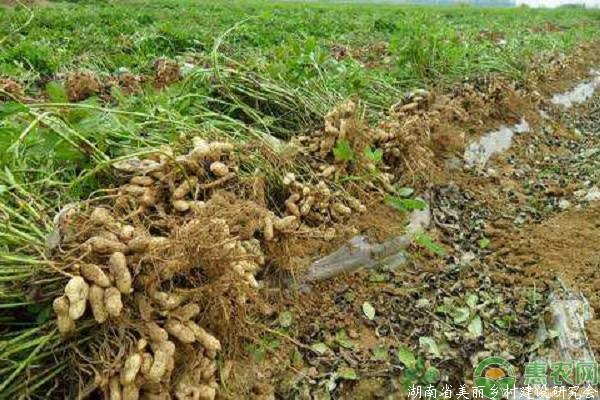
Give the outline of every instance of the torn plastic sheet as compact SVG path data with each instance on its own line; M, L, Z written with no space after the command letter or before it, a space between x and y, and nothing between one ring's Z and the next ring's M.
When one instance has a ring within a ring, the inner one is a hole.
M469 144L465 150L464 155L464 162L467 167L484 167L491 157L495 154L502 153L510 148L514 134L523 133L530 131L530 126L524 118L519 123L511 127L503 126L497 130L487 133L476 142ZM600 71L592 70L590 73L592 78L579 84L572 89L563 93L556 94L552 97L551 102L566 109L589 100L600 86ZM547 114L541 112L542 118L548 118Z
M317 281L327 279L340 274L354 272L360 269L370 268L384 264L394 268L403 264L408 260L404 251L410 244L414 235L428 228L431 218L430 209L427 205L424 210L414 210L409 217L409 222L403 235L394 237L381 243L369 243L367 238L361 235L353 238L332 253L316 261L310 266L304 278L305 281Z
M592 319L592 310L588 301L582 293L575 292L564 295L553 293L551 297L549 306L553 321L552 331L558 332L558 341L553 361L586 361L595 362L595 356L589 344L585 330L585 323Z
M588 301L582 293L568 289L563 284L563 289L557 290L550 295L548 308L551 318L548 327L543 321L538 331L537 342L542 343L548 339L554 338L554 347L545 350L544 354L532 358L530 362L540 362L548 365L559 362L563 363L578 362L590 363L590 365L596 365L596 360L585 331L585 324L594 317ZM524 395L519 388L515 399L548 399L548 397L536 397L532 395ZM548 379L549 388L552 388L552 380ZM597 394L593 397L586 397L592 399L599 399ZM586 384L582 382L581 387L586 388Z
M482 167L486 164L492 155L503 152L509 149L512 143L512 139L515 133L524 133L529 131L530 127L526 120L521 119L521 121L511 127L503 126L499 129L495 131L489 132L482 136L479 141L470 144L465 150L464 157L465 163L467 167L473 167L477 166Z
M600 71L591 71L592 79L591 79L576 86L573 89L566 92L554 95L551 100L552 103L567 109L575 105L580 104L588 100L593 96L595 91L600 87Z

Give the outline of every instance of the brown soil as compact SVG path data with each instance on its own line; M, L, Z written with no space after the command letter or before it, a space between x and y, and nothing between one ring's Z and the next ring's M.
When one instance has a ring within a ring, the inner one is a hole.
M534 61L529 76L530 81L535 82L537 89L544 97L549 98L554 94L562 92L572 87L573 82L581 81L589 78L590 68L596 68L600 63L600 42L593 42L582 45L575 49L572 55L568 57L547 56Z
M529 306L527 296L535 290L546 293L556 286L558 277L569 287L584 292L594 310L600 310L600 268L600 206L583 206L560 213L546 213L517 227L513 222L518 213L536 203L563 197L570 198L579 186L567 177L565 181L550 181L538 192L530 193L523 190L524 180L533 179L537 173L553 166L552 161L544 161L548 156L567 157L573 153L570 144L581 140L560 119L551 123L540 120L537 107L548 106L547 98L532 90L517 90L501 79L492 79L468 85L458 85L453 93L427 97L419 101L407 101L396 105L393 113L401 123L395 126L393 119L382 122L383 130L398 132L398 136L416 135L418 142L437 155L436 160L463 153L465 144L490 129L517 122L523 115L534 128L546 123L552 125L553 133L518 135L508 153L493 158L489 164L499 172L490 176L433 166L426 181L431 185L453 181L464 191L471 193L474 212L483 209L488 213L482 232L491 242L489 249L483 250L485 263L479 266L479 274L488 274L493 286L506 293L521 287L523 294L504 305L523 315ZM304 381L323 382L323 372L335 370L341 363L362 371L358 382L338 381L338 398L403 398L394 373L387 364L374 362L372 352L377 346L394 347L412 335L413 341L426 332L417 322L421 317L436 325L436 316L415 314L414 302L427 292L426 277L440 277L446 273L445 262L437 258L419 255L414 263L377 283L383 274L362 272L313 285L308 292L289 293L278 287L270 289L267 298L275 311L291 310L295 321L290 331L276 336L280 341L279 347L270 353L272 362L262 364L261 374L244 374L246 379L279 384L277 393L288 393L290 381L294 383L292 394ZM578 50L578 61L562 60L552 63L550 76L538 80L534 87L546 95L573 87L579 80L587 78L590 67L598 64L597 45ZM523 320L515 344L525 347L534 341L539 311L533 311L530 317ZM463 361L454 360L445 364L451 379L462 379L460 374L467 371L466 377L470 380L471 366ZM376 325L364 318L360 305L369 300L383 315ZM464 280L450 281L448 285L460 285L466 290L485 291L475 276L465 276ZM587 326L592 348L600 351L599 319L595 319ZM336 344L335 332L342 328L355 343L354 350L346 350ZM305 347L316 342L322 342L337 350L336 354L316 355ZM305 357L299 365L289 362L294 349L299 349ZM532 170L524 178L519 171L525 162ZM278 325L276 318L264 335L269 337ZM232 370L247 370L248 362L239 362ZM497 351L506 351L509 347L502 337ZM335 48L334 52L341 57L347 56L347 49ZM496 343L487 336L485 345L494 348ZM457 240L450 240L447 247L458 246ZM587 113L585 106L572 113ZM479 251L477 241L471 239L471 245ZM430 159L426 150L420 161ZM475 221L471 218L466 218L467 225ZM440 234L440 241L449 239ZM386 156L393 157L391 150Z
M356 48L352 48L342 45L333 45L330 50L332 56L337 60L341 60L347 58L353 58L359 61L369 68L379 67L383 64L390 64L390 59L389 44L382 41L365 46Z
M110 88L114 87L119 89L122 93L126 95L130 95L141 91L142 78L140 76L127 72L125 72L109 78L106 85Z
M163 59L159 59L155 61L154 66L155 73L154 80L154 84L156 88L163 88L181 80L182 77L179 64L173 60Z
M597 315L600 311L600 205L594 204L580 209L575 209L559 214L540 224L527 227L523 232L510 243L506 243L507 251L507 263L523 267L523 273L538 282L547 282L558 278L564 282L567 287L582 291L589 301ZM596 319L588 326L592 347L600 351L600 337L595 331L600 319Z
M69 100L73 102L80 101L94 95L98 94L103 90L103 86L98 76L94 73L90 71L82 71L69 72L65 80L65 87Z
M600 224L600 206L592 204L588 207L570 210L562 214L557 215L538 225L530 226L515 240L516 244L507 255L507 262L516 265L530 265L526 271L540 278L557 277L565 281L568 286L598 290L600 283L595 277L600 277L600 236L599 232Z
M499 292L515 291L518 295L505 303L500 313L518 312L518 321L508 337L489 332L484 348L510 352L522 361L529 355L523 348L534 341L539 310L530 311L527 297L533 290L548 291L559 276L568 286L583 290L595 309L600 309L597 293L600 284L598 267L600 209L596 207L547 216L546 221L528 220L522 228L514 226L512 213L528 207L534 197L570 196L577 187L550 182L544 192L532 196L522 190L523 178L517 175L518 165L507 162L510 156L530 160L532 165L550 155L569 155L569 148L540 143L533 158L529 153L532 137L518 136L512 149L489 163L500 171L496 176L481 176L469 172L450 170L441 165L445 159L462 153L466 144L483 133L504 124L516 123L523 115L534 127L542 123L536 110L548 102L534 89L518 89L499 77L456 86L447 94L417 96L395 105L377 128L396 139L383 139L378 146L384 150L385 163L396 168L393 172L404 171L403 182L423 190L428 186L454 181L465 191L471 192L474 212L483 209L490 210L483 232L491 241L486 262L458 277L450 277L447 285L460 286L462 291L486 292L482 287L487 278ZM242 358L235 358L227 364L227 375L221 377L231 391L221 393L225 398L270 398L272 392L292 398L327 398L315 386L323 386L328 374L344 365L360 371L360 381L337 381L337 398L404 398L398 382L403 373L387 362L373 361L373 353L379 346L392 351L401 344L412 343L440 329L439 316L415 308L416 300L428 297L429 283L448 274L446 261L415 248L412 262L401 271L364 271L314 284L310 288L281 285L287 280L275 281L261 293L267 304L261 322L253 326L258 330L247 338L252 343ZM553 64L553 80L538 80L535 88L548 93L572 87L597 61L593 50L579 52L579 61L564 60ZM274 257L274 265L305 265L307 255L326 254L340 243L297 237L279 241L280 257ZM340 240L350 237L355 231L368 232L370 225L379 239L396 232L401 220L382 207L370 206L369 213L356 220L350 229L338 228ZM449 375L450 382L463 382L471 376L470 351L482 350L481 343L468 341L458 344L458 354L438 365ZM551 137L567 144L575 139L571 131L558 122ZM366 319L361 308L365 301L374 304L380 319L375 322ZM443 241L451 253L458 241L433 230L430 235ZM289 311L293 317L291 328L281 330L277 316ZM600 349L600 340L593 330L600 322L596 319L588 325L592 346ZM325 343L333 351L320 355L308 347L317 342ZM353 343L352 350L341 345L337 336L342 330ZM340 57L346 56L346 49L334 49ZM264 356L265 361L255 361L256 351ZM381 140L377 130L367 135ZM436 293L446 291L448 287L430 289ZM317 149L328 139L324 132ZM469 238L474 249L478 247L476 239ZM265 276L277 277L267 268ZM293 357L296 351L302 353L298 361ZM309 147L314 137L302 143ZM474 220L465 216L465 226Z
M23 98L24 94L23 87L17 82L11 79L7 78L0 78L0 91L6 92L6 96L4 93L0 93L0 100L8 100L9 98L18 100Z
M551 185L536 197L522 190L523 178L515 174L518 168L506 160L509 155L542 163L544 155L570 151L541 143L534 158L527 153L533 136L519 137L509 153L492 160L499 173L491 176L445 168L446 159L462 153L467 142L492 128L517 122L524 115L533 126L540 124L536 108L545 102L535 89L541 87L548 91L569 86L597 60L590 49L576 62L558 60L551 83L542 82L525 91L498 77L457 85L445 94L421 93L395 104L373 130L357 118L356 104L347 101L325 117L323 128L294 140L300 149L294 161L308 169L306 181L257 185L238 175L246 148L228 150L196 160L195 155L208 143L197 143L176 165L171 158L158 154L144 161L162 164L155 172L128 171L130 182L110 191L114 196L102 203L117 224L94 226L90 210L85 209L71 227L76 236L53 253L53 260L68 274L78 276L81 261L106 267L107 255L95 248L92 238L101 235L123 251L132 270L135 294L152 297L148 314L124 292L123 313L103 326L102 332L125 325L130 351L139 345L140 337L157 346L142 326L150 320L164 326L181 320L175 311L161 307L157 293L186 295L185 301L201 310L192 322L202 325L225 345L222 368L216 372L216 353L193 342L183 344L171 325L171 339L176 338L175 361L158 389L171 390L182 382L182 375L170 377L177 361L177 371L207 373L195 386L219 387L220 397L272 399L275 392L307 399L323 388L333 371L351 367L362 374L359 383L347 378L335 382L341 398L375 398L382 393L400 398L398 380L404 370L394 361L373 360L373 352L381 345L391 354L402 344L418 350L418 339L444 331L448 324L435 310L414 307L419 300L433 303L451 292L456 298L471 293L528 289L539 280L546 285L557 276L587 293L594 308L600 308L597 292L600 287L598 268L600 213L598 206L540 217L542 222L529 220L520 229L511 223L515 215L532 202L552 195L573 193L574 187ZM449 255L439 258L421 248L401 271L381 269L339 277L307 287L296 279L315 257L326 254L359 232L380 240L399 232L404 216L381 205L381 198L396 184L435 191L452 180L469 197L459 198L454 205L436 208L439 215L464 213L455 223L461 233L453 237L442 229L452 224L438 221L429 235L445 244ZM486 339L456 336L450 344L452 357L435 359L448 371L450 382L459 382L470 369L471 352L497 351L512 337L530 345L537 321L527 321L528 313L536 315L523 296L498 306L497 312L518 311L510 331L488 330ZM86 378L106 392L122 366L124 355L100 345L90 357L110 362L113 366ZM343 138L358 156L367 145L384 150L380 166L369 165L366 161L336 162L332 148ZM71 100L80 100L103 90L96 76L78 73L69 76L66 84ZM155 86L162 87L181 79L178 65L161 59L156 64ZM160 242L137 254L130 238L116 237L117 227L135 227L135 235ZM466 248L490 263L475 263L456 272L451 269ZM340 179L348 175L365 176L375 168L380 174L363 182L338 185ZM268 236L268 222L293 217L294 224ZM366 319L362 307L367 301L376 307L378 319ZM319 341L336 350L321 354L309 346ZM477 248L481 233L493 240L488 250ZM567 130L558 125L553 134L558 140L571 138ZM279 318L286 311L292 312L292 323L282 327ZM470 224L482 219L483 231L470 235ZM320 195L325 184L327 202L309 200L309 195ZM194 176L193 190L175 193ZM239 260L256 262L251 270L240 269ZM232 175L220 175L217 168L227 167ZM298 207L309 203L308 212L299 214ZM183 199L185 210L176 210L175 203ZM133 181L151 177L141 188ZM140 389L153 391L141 377ZM246 249L259 246L256 255ZM527 350L518 350L521 362ZM260 289L257 278L266 284ZM60 295L61 286L52 294Z

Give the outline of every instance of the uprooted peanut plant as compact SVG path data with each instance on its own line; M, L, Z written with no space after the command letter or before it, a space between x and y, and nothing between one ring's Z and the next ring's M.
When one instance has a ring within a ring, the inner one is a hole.
M357 108L353 102L346 102L326 116L323 130L291 142L293 162L300 166L285 174L281 182L275 183L284 194L281 202L267 195L275 190L259 176L246 176L241 173L244 153L256 144L240 145L194 138L190 151L180 156L166 146L144 159L131 158L113 164L120 185L105 189L102 194L81 203L68 205L56 216L54 230L48 239L51 255L65 281L64 290L54 299L53 308L58 329L65 338L78 335L77 326L85 321L101 327L82 359L93 371L93 384L111 398L166 397L212 399L216 395L215 358L222 347L219 337L227 341L244 331L246 310L260 303L257 293L265 264L271 265L283 242L307 235L326 241L340 239L336 226L347 222L353 214L367 211L363 201L381 200L387 189L393 190L394 175L379 170L388 168L380 161L378 166L368 159L337 161L334 155L335 144L350 142L352 153L362 154L374 144L370 132L356 116ZM368 172L368 185L350 185L346 191L338 181L341 175ZM113 348L112 341L118 341L120 345Z

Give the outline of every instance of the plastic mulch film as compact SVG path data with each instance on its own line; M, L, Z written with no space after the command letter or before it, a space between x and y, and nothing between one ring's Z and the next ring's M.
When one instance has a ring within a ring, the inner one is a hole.
M343 273L350 273L361 269L372 268L378 265L386 265L393 268L405 263L407 259L405 250L410 244L414 235L424 230L429 226L431 218L430 210L428 206L424 209L413 211L409 217L409 222L403 235L394 237L381 243L369 243L367 238L363 236L356 236L332 253L316 261L310 266L305 276L304 281L315 281L327 279Z

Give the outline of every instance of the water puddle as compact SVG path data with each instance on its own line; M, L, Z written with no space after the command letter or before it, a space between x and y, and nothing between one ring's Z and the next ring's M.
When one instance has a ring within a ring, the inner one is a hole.
M464 156L465 165L468 167L483 167L489 161L490 157L496 154L501 153L509 149L512 143L512 139L515 133L524 133L530 130L529 124L522 118L520 122L511 127L503 126L498 130L487 133L477 142L472 143L466 148Z
M571 90L566 92L554 95L551 100L552 104L560 106L566 109L570 108L575 105L580 104L590 99L593 95L596 89L600 88L600 71L592 71L591 74L594 77L588 81L581 83Z

